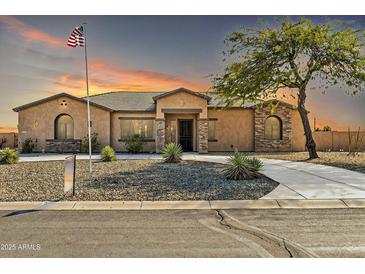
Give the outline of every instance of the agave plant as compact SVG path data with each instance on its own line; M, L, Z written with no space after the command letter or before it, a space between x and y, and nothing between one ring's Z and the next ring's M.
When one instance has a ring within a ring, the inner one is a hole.
M255 158L251 159L241 153L235 152L233 156L230 157L228 161L228 165L223 171L227 179L232 180L237 180L252 179L257 178L260 176L258 172L261 168L263 165L261 161Z
M247 162L255 169L257 170L255 171L259 171L263 166L263 162L260 160L254 157L253 158L245 157L247 158Z
M166 144L162 152L163 154L164 161L167 163L177 163L181 161L183 152L182 148L180 144L172 143L168 143L170 144Z
M13 164L17 163L19 158L17 153L15 150L8 148L7 148L3 150L0 150L0 164Z

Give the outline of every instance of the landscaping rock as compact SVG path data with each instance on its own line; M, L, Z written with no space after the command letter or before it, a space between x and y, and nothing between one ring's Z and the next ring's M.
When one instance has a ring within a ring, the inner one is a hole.
M232 181L226 179L222 174L223 164L203 162L185 161L178 164L167 164L157 160L123 160L112 162L93 162L93 172L90 178L88 171L88 161L78 160L76 166L76 196L63 195L64 161L34 162L24 162L13 165L0 165L0 201L33 201L56 200L146 200L152 201L157 200L224 200L257 199L269 193L276 187L278 183L262 175L259 179Z

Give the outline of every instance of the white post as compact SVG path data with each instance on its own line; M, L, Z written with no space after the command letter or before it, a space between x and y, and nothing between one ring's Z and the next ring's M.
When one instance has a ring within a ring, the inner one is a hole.
M87 105L88 123L88 132L89 150L89 170L90 174L92 173L92 169L91 154L92 153L91 148L91 124L90 111L89 92L88 73L87 51L86 27L86 23L83 23L83 33L85 41L84 45L85 53L85 58L86 74L86 78L87 96Z

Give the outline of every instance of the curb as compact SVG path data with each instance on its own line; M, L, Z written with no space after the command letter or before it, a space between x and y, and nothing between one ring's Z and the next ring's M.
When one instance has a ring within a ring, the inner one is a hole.
M323 200L299 200L277 199L266 199L264 200L220 200L208 201L204 200L196 201L65 201L53 202L49 201L39 202L28 202L24 201L14 202L0 202L0 210L38 210L42 211L49 210L175 210L179 209L190 210L207 210L230 209L316 209L365 208L365 199L345 199Z

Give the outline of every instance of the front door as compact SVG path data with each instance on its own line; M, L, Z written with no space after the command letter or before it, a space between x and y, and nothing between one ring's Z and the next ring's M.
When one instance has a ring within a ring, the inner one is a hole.
M193 120L179 120L179 143L182 147L183 151L192 151L193 149Z

